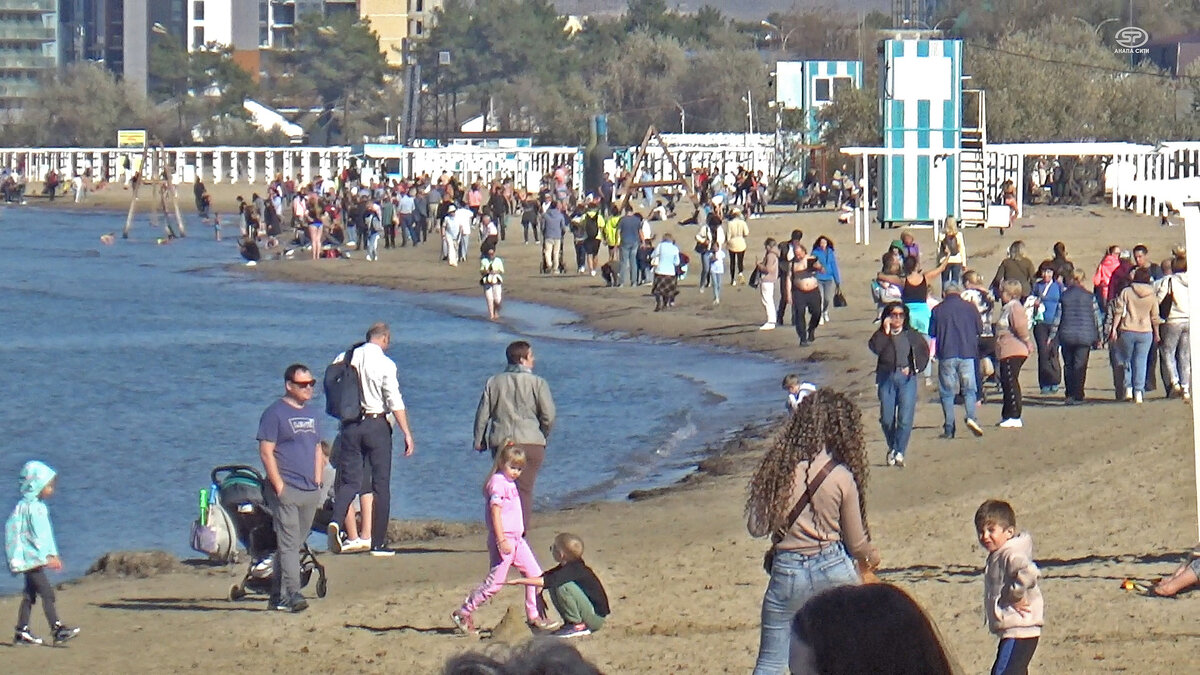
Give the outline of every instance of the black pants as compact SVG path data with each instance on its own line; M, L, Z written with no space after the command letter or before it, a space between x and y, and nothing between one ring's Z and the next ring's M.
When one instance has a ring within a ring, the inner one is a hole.
M1021 356L1002 358L999 362L998 373L1003 395L1002 419L1020 419L1022 411L1022 396L1019 381L1020 371L1027 357Z
M1090 345L1061 344L1061 348L1063 360L1063 370L1066 398L1078 401L1084 401L1084 390L1089 357L1091 349Z
M342 523L346 519L349 506L361 489L364 464L369 465L371 472L371 491L374 496L374 513L371 536L372 546L378 548L385 546L390 510L390 480L392 456L392 430L385 417L375 417L343 425L341 432L341 451L338 461L333 509L334 522Z
M1027 675L1029 666L1040 638L1034 637L1032 638L1007 638L1001 639L997 650L997 656L990 675Z
M537 221L536 223L536 216L533 220L523 218L522 223L524 241L528 243L531 231L532 231L533 241L538 243L539 239Z
M745 251L741 251L739 252L729 252L729 273L731 279L736 280L738 274L744 274L744 263Z
M388 222L385 226L384 236L385 240L385 248L395 248L396 233L397 225L392 222Z
M1034 325L1033 334L1036 343L1038 362L1038 381L1041 388L1060 386L1062 376L1062 369L1059 356L1059 349L1057 341L1049 338L1052 328L1050 324L1044 322Z
M821 317L821 296L819 288L808 291L792 290L793 324L800 339L803 343L811 340L818 325ZM808 319L805 323L803 319L806 309L808 314Z
M27 627L30 619L32 607L40 596L44 612L49 625L52 629L60 622L56 611L54 590L45 573L45 568L39 568L24 573L25 583L18 615L17 627Z

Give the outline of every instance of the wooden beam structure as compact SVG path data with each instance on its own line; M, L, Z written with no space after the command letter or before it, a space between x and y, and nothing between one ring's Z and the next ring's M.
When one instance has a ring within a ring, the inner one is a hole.
M623 212L628 205L633 192L638 189L648 187L660 187L676 185L681 185L698 212L700 203L692 184L684 175L667 144L655 127L649 126L636 154L634 163L629 174L629 179L623 182L620 187L622 193L617 212ZM646 155L649 145L652 141L656 141L670 164L677 178L642 181L637 180L638 173L646 161Z

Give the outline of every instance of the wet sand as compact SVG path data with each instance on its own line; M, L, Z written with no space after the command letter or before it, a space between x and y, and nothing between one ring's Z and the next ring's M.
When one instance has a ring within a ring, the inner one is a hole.
M507 266L505 298L570 308L601 335L646 335L766 354L782 361L780 377L794 365L818 360L830 379L819 385L840 387L859 395L873 464L867 495L872 535L884 558L881 577L910 591L929 611L966 673L984 672L996 649L980 613L982 550L975 540L971 518L981 500L995 496L1013 502L1021 529L1030 529L1045 576L1046 628L1033 667L1044 673L1185 673L1199 643L1191 622L1200 593L1174 601L1148 599L1119 589L1121 579L1162 577L1196 541L1189 407L1156 391L1142 407L1113 402L1107 354L1093 353L1088 374L1090 405L1066 409L1058 398L1038 395L1033 364L1021 373L1026 395L1025 429L999 430L999 404L981 407L985 436L938 442L941 418L934 388L922 387L907 469L886 468L873 385L874 359L866 348L874 309L867 289L881 252L899 232L873 230L871 247L855 246L851 229L837 224L831 213L780 213L751 221L750 263L766 235L781 238L798 226L809 243L824 232L836 241L849 307L836 311L811 348L801 348L790 326L760 333L763 312L755 289L727 286L719 307L698 290L694 267L672 312L653 313L648 288L607 289L598 277L537 275L538 248L511 232L499 251ZM60 592L60 611L85 631L67 650L13 650L3 655L13 672L127 672L130 667L168 672L198 668L433 673L448 655L487 644L453 636L448 614L487 571L483 540L477 535L402 543L395 559L329 555L330 595L299 616L265 613L263 601L231 603L223 598L243 568L176 572L145 579L91 577ZM759 564L765 544L746 535L742 514L746 482L761 452L763 433L747 432L707 474L638 502L602 503L537 515L529 537L535 552L545 551L556 531L573 530L588 543L587 559L607 585L614 613L604 631L572 643L608 673L748 672L756 654L760 603L766 580ZM1109 243L1147 243L1156 261L1184 239L1182 228L1161 229L1153 219L1094 208L1031 209L1020 228L1006 233L972 230L965 233L969 261L990 279L1010 241L1024 239L1035 262L1047 257L1055 240L1066 241L1070 258L1090 272ZM435 247L382 251L380 263L353 260L271 262L246 272L266 279L370 285L476 297L481 318L487 316L473 264L453 269L439 262ZM481 627L495 626L508 607L521 607L521 593L508 589L476 615ZM695 228L671 228L688 251ZM916 232L924 251L934 250L928 230ZM16 598L3 598L0 613L16 613ZM66 561L77 570L91 561Z

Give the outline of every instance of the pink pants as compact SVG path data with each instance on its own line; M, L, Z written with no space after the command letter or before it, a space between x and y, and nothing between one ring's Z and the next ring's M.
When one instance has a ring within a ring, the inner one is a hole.
M488 544L491 568L489 573L477 588L472 591L466 599L460 611L468 616L485 603L501 589L507 577L509 568L515 565L522 575L528 578L541 577L542 570L526 540L519 535L507 534L506 538L514 545L512 553L505 555L501 554L494 537L489 535ZM538 588L531 586L525 586L527 619L534 620L541 618L538 606Z

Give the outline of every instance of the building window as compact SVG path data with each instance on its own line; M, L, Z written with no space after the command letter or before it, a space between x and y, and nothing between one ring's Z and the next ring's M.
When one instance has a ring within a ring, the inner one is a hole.
M416 35L423 35L423 22L419 21L414 21L414 28L413 33Z
M259 16L259 20L262 22L269 22L270 6L266 2L262 2L259 7L260 11Z
M416 12L422 12L424 11L423 6L423 0L416 0L415 5L416 3Z
M259 43L260 47L270 47L269 29L265 26L260 26L259 35Z
M205 44L204 33L204 27L193 27L193 48L196 49L202 48Z
M821 103L826 103L831 100L830 91L830 82L829 78L817 78L814 82L814 102Z
M198 21L203 21L204 19L205 4L203 0L195 0L193 3L193 20Z

